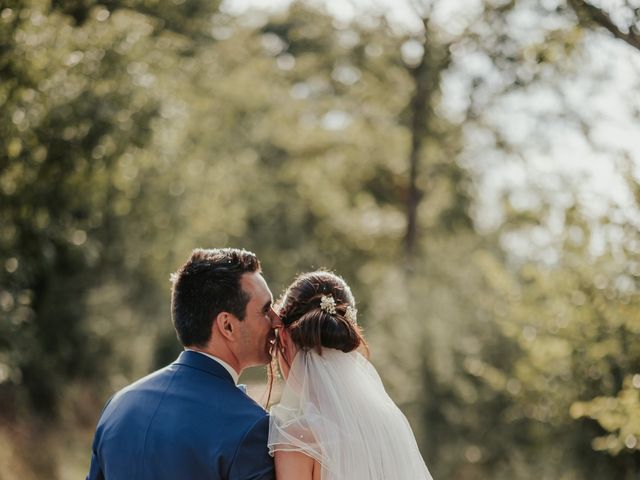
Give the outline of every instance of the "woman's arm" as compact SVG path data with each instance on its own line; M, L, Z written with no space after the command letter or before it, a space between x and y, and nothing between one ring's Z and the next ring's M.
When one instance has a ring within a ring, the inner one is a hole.
M275 451L275 458L276 480L313 480L314 459L300 452Z

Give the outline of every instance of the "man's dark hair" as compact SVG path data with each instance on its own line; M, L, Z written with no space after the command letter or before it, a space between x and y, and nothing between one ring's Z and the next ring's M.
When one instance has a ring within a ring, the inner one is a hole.
M231 248L221 249L195 249L189 259L171 278L173 284L172 291L172 321L178 337L183 346L203 346L210 340L212 323L219 313L224 312L233 313L240 321L244 319L249 296L241 287L241 277L246 272L260 272L260 263L254 253L243 250Z

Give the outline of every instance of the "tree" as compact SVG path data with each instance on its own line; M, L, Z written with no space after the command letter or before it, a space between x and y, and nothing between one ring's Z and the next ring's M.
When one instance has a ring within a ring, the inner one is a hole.
M132 262L132 241L159 232L152 218L141 224L136 219L149 213L146 203L153 201L152 193L147 192L143 180L156 167L138 159L152 137L152 122L160 110L160 101L149 88L156 79L144 57L159 45L173 41L165 36L154 37L158 18L116 8L114 13L93 3L75 4L73 13L66 3L35 2L8 6L2 10L3 49L1 58L3 107L1 162L2 205L0 213L5 229L1 247L4 269L2 273L3 322L0 349L3 353L2 398L14 411L22 409L23 392L32 406L51 415L68 380L96 375L107 362L109 327L105 320L90 322L89 293L112 275L131 275L130 285L122 291L122 302L150 283L143 262Z

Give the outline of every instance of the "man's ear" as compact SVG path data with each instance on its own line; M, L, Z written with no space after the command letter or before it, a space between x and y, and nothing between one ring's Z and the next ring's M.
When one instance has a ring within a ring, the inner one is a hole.
M214 327L217 328L221 335L229 340L233 340L234 335L234 331L233 316L227 312L220 312L216 317L214 321Z

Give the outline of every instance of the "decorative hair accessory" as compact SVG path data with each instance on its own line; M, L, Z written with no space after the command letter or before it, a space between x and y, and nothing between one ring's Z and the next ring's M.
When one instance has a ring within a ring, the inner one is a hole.
M336 308L335 310L336 305L335 301L332 295L322 295L320 303L320 309L330 314L336 314Z
M348 321L354 325L357 325L357 310L351 306L350 305L346 307L345 317Z
M323 311L332 315L336 314L336 304L335 300L332 295L322 295L320 302L320 307ZM348 305L345 312L344 317L345 319L354 325L357 325L357 311L353 306Z

